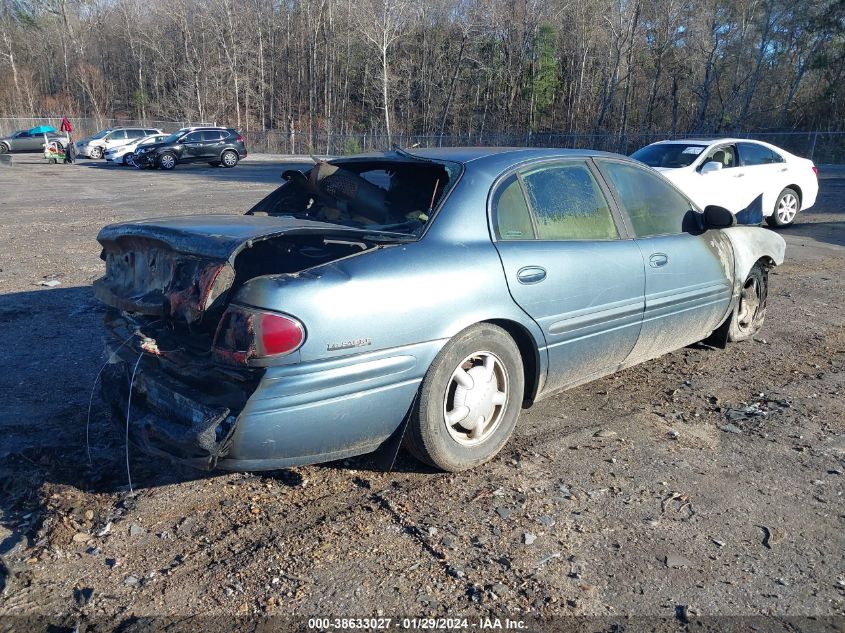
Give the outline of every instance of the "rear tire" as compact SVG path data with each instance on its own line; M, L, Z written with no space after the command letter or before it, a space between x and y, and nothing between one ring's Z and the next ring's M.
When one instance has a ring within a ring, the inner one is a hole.
M227 150L222 153L221 157L221 161L224 166L228 168L235 167L238 163L239 157L236 151L231 150Z
M796 191L790 188L785 188L779 195L772 215L766 217L767 225L777 227L783 227L791 225L794 221L800 209L800 198Z
M9 153L10 149L8 145L4 143L0 143L0 154L4 154Z
M524 393L524 375L522 359L518 347L505 330L491 324L481 323L465 329L448 342L436 357L425 376L413 408L404 439L406 449L421 461L440 469L451 472L463 471L489 461L501 450L511 435L520 412Z
M164 152L158 157L157 161L158 167L164 170L172 170L175 168L177 161L175 154L171 152Z
M758 262L751 270L743 286L740 297L732 315L728 333L728 340L734 342L744 341L750 339L759 332L763 325L765 319L768 287L768 271Z

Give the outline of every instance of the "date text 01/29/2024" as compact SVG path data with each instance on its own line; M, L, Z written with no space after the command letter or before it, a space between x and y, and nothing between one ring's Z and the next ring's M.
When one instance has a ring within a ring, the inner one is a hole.
M338 630L369 629L388 630L394 628L410 630L464 630L468 629L491 630L523 630L527 629L525 621L518 620L483 617L474 619L466 618L397 618L376 617L372 618L309 618L308 623L308 630Z

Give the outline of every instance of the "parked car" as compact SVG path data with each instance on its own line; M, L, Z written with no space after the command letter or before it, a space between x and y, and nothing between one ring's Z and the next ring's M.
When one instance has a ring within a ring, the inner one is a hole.
M169 135L161 133L146 136L133 141L128 141L122 145L118 145L105 151L104 157L107 162L125 165L134 165L133 154L138 148L160 142Z
M101 160L108 149L155 134L162 134L161 130L154 128L128 127L117 127L102 130L93 136L82 139L76 142L77 156Z
M43 125L38 127L16 131L11 134L0 139L0 154L16 152L42 152L45 144L45 133L47 138L47 142L55 141L63 144L66 140L66 137L57 133L54 128L45 128Z
M166 170L174 169L178 163L187 163L206 162L213 166L235 167L239 161L247 156L243 137L236 129L219 127L193 127L181 129L159 143L136 150L133 159L138 167L156 167Z
M285 183L243 215L178 216L108 225L98 233L106 274L94 283L95 295L106 304L111 357L102 374L102 392L133 441L147 451L200 467L253 471L332 460L371 451L404 432L405 445L424 462L448 471L464 470L489 460L507 443L522 408L560 391L706 339L714 347L750 338L761 329L766 311L768 270L784 260L785 242L778 234L757 227L737 226L730 211L713 205L703 211L657 172L625 157L588 150L446 148L389 152L320 162L307 172L286 170Z
M702 208L710 204L722 206L737 214L753 204L760 204L767 223L773 226L786 226L793 223L798 212L810 208L815 202L818 191L817 169L812 161L796 156L771 144L750 140L725 138L713 140L685 140L663 141L649 145L635 152L632 157L660 171Z

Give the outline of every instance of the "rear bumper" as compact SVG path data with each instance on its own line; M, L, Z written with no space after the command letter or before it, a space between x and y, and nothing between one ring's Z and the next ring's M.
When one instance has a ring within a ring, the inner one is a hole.
M269 470L297 465L323 462L373 451L393 434L409 409L424 374L444 342L437 341L331 360L267 368L243 405L226 407L203 393L233 386L220 381L203 387L201 392L161 371L156 358L144 356L135 375L129 424L131 441L147 453L158 455L198 468L243 471ZM138 354L127 347L103 373L102 393L115 410L115 421L122 429L126 423L128 384Z

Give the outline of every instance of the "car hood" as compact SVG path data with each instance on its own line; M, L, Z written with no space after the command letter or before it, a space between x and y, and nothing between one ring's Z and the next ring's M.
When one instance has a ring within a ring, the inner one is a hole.
M162 143L154 143L150 144L146 144L135 149L141 149L145 150L150 149L157 149L163 147L168 144Z

